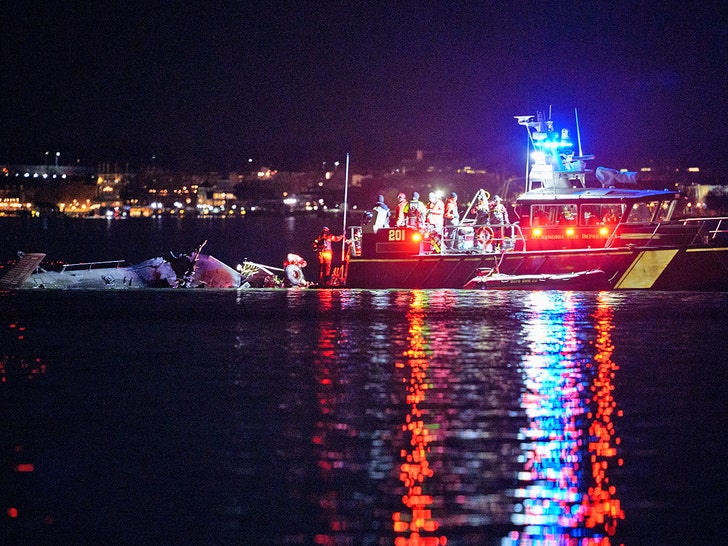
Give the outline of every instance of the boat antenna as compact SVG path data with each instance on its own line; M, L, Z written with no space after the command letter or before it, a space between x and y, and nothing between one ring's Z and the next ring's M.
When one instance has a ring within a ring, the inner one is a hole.
M527 125L526 128L528 137L527 142L525 158L525 184L524 186L526 191L530 191L532 189L530 183L530 176L529 178L530 170L530 158L531 146L533 142L531 132Z
M344 198L343 207L343 233L346 233L347 218L348 198L348 190L349 168L349 154L347 151L346 155L345 178ZM346 243L345 240L342 244L341 258L343 263L345 257L345 253Z
M527 133L527 137L525 159L525 191L531 191L529 176L530 166L530 156L531 148L536 149L531 130L531 128L538 128L540 131L542 120L542 113L537 111L536 121L533 120L534 116L530 115L522 116L515 116L517 122L525 128Z
M579 156L582 157L583 155L582 150L582 146L580 137L580 133L577 108L574 109L575 113L576 129L579 152Z

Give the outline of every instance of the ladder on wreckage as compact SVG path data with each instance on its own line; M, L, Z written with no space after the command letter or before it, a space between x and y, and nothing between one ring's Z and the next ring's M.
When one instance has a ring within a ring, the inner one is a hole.
M30 276L38 267L47 254L41 253L30 253L28 254L20 254L20 259L0 280L0 289L7 289L20 288Z

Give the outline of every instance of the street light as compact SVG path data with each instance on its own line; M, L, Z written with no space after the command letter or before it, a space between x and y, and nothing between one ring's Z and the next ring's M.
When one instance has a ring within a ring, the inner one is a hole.
M60 152L58 150L55 155L55 166L58 167L59 163Z

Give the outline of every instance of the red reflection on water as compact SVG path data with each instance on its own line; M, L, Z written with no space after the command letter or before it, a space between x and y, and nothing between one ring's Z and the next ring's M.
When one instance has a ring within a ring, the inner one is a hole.
M612 418L616 412L616 403L613 393L614 387L612 381L618 368L611 358L614 348L611 338L613 312L610 306L602 299L595 314L597 337L595 343L596 353L593 364L596 368L596 373L591 386L592 395L591 404L595 409L586 416L590 419L589 438L590 467L594 486L589 487L587 496L583 501L585 523L588 528L604 527L606 533L611 536L616 532L617 522L625 517L620 502L616 497L616 486L610 482L608 472L609 466L615 462L621 467L622 461L618 457L616 446L621 442L616 434Z
M340 368L341 357L338 353L338 345L346 335L340 324L330 320L319 320L318 325L316 355L314 362L314 376L317 383L316 392L319 416L315 425L315 430L311 440L316 448L318 471L323 483L329 484L336 480L337 473L351 471L352 461L351 454L347 452L347 440L357 435L357 431L338 416L337 407L343 381ZM323 513L328 533L318 532L313 538L314 544L325 546L350 543L350 522L340 510L341 499L336 487L318 493L317 502ZM330 290L321 290L319 294L319 308L321 312L333 310L335 302L340 302L340 295L336 295Z
M39 522L48 527L54 524L54 517L49 513L44 514L40 520L35 497L31 492L33 489L32 485L35 481L33 475L36 470L35 465L27 461L29 457L23 444L16 444L7 450L7 457L4 449L0 453L0 460L4 459L13 473L5 472L5 469L1 469L7 479L3 484L4 501L3 508L8 517L14 521L13 526L2 530L8 533L6 540L10 543L16 544L14 533L20 528L34 528ZM17 524L21 527L13 527Z
M38 357L33 355L33 348L29 349L26 328L16 322L12 322L0 328L0 388L0 392L5 390L22 389L24 384L36 381L47 372L46 364ZM13 505L4 507L9 518L15 520L22 526L31 525L35 512L27 506L32 503L33 495L28 494L28 484L33 482L33 476L36 471L35 463L29 462L23 444L14 444L6 457L3 448L0 452L0 459L5 461L0 470L7 479L3 485L4 501ZM53 523L49 514L43 521L47 526Z
M0 339L7 337L7 342L0 344L0 383L8 383L14 381L29 381L46 372L46 365L37 357L30 357L23 354L26 351L16 351L14 350L25 342L25 327L21 326L16 323L10 323Z
M410 410L401 429L410 438L409 447L400 449L401 460L399 478L405 487L406 493L402 496L403 510L392 513L393 529L396 534L394 546L435 546L447 544L446 536L429 536L439 529L438 521L433 518L430 507L433 503L433 497L426 492L426 482L434 474L427 458L430 451L429 444L435 440L432 426L425 422L426 411L421 408L430 385L427 378L428 362L425 350L424 319L423 309L425 302L423 292L414 292L407 318L409 324L408 333L408 349L403 353L404 359L396 362L396 366L402 368L409 367L409 377L402 380L407 382L406 391L406 401Z

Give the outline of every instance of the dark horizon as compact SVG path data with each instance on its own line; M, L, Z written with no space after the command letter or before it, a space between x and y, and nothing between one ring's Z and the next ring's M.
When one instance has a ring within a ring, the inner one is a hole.
M518 2L496 7L488 3L423 4L410 2L375 7L346 1L328 6L279 1L260 7L241 2L215 1L200 7L177 7L161 2L129 5L14 1L6 11L12 14L3 49L0 162L43 164L45 152L61 152L61 164L148 163L202 170L240 170L251 160L284 170L307 169L349 157L363 169L386 168L421 149L433 153L449 150L486 168L516 171L524 164L525 133L513 117L552 109L555 126L575 132L574 109L578 112L583 152L596 155L596 164L634 170L652 162L723 169L728 139L719 120L727 105L728 17L722 4L678 5L653 2L606 4Z

